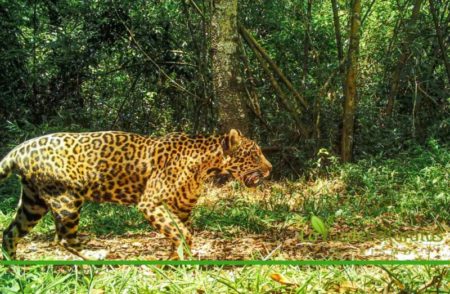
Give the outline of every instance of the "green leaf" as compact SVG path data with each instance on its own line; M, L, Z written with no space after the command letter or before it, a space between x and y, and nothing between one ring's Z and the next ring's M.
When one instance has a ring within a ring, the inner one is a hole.
M324 240L328 239L327 238L328 233L328 229L322 220L318 217L314 215L312 215L311 219L311 223L313 228L317 233L321 234Z

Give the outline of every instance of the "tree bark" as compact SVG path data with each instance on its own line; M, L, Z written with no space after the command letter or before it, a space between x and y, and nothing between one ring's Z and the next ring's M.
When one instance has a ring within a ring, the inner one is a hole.
M225 132L232 128L239 129L243 134L248 134L250 130L248 115L244 100L245 94L242 84L242 79L239 72L238 34L237 21L237 0L213 0L213 13L211 23L212 28L211 33L211 51L213 74L213 85L215 97L218 104L219 129L223 132Z
M349 40L348 59L344 92L345 97L343 113L343 124L341 142L341 158L344 163L352 160L354 129L354 122L357 103L357 80L358 60L360 36L361 14L361 0L353 0L351 11L350 29Z
M400 46L400 54L399 58L392 75L390 86L390 91L388 95L388 100L385 111L388 116L392 114L394 106L395 99L398 94L399 90L401 75L404 67L408 58L410 52L409 48L411 44L413 36L411 32L418 18L420 10L423 0L415 0L411 17L407 23L406 31L406 36Z

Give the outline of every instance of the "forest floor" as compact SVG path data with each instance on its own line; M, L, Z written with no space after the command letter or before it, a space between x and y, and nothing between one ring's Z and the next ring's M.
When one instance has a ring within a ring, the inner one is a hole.
M192 259L211 260L326 260L450 260L450 228L444 223L428 223L421 225L396 224L395 215L384 214L380 217L366 221L359 215L353 219L336 217L336 211L332 218L326 218L327 234L326 239L314 229L309 218L299 210L299 206L306 210L304 197L315 193L339 194L345 190L344 183L334 179L310 183L308 188L302 187L304 191L309 189L308 195L299 193L301 187L296 183L268 183L263 187L256 189L248 189L232 183L222 188L207 186L207 196L201 198L192 218L193 240ZM82 216L81 226L79 235L89 250L108 250L107 259L122 260L164 260L169 258L171 245L168 239L151 229L135 208L105 204L88 204ZM54 233L51 217L47 216L39 227L21 241L18 247L18 258L34 260L46 259L57 260L75 260L79 258L53 243ZM286 197L275 199L282 191Z
M220 233L207 231L195 232L192 251L193 259L210 260L253 260L257 259L298 260L404 260L450 260L450 233L433 234L433 238L437 241L415 240L413 236L405 240L397 240L393 238L359 242L331 241L301 241L293 234L287 233L284 239L270 234L239 234L232 238L225 237ZM170 244L168 240L155 232L147 233L134 233L117 236L112 235L96 236L89 236L89 240L85 246L91 250L98 250L107 249L109 253L106 258L113 260L167 260L170 254ZM52 242L53 235L36 235L25 238L18 247L18 258L30 260L76 260L80 259ZM81 235L87 237L86 233Z

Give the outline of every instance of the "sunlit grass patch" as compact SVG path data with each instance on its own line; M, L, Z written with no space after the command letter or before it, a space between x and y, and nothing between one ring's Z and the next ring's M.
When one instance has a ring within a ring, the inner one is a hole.
M152 230L148 222L144 218L141 212L139 212L135 206L124 206L107 203L88 203L83 207L80 222L80 230L83 231L91 232L97 235L113 234L120 235L127 233L147 232Z
M448 268L436 266L388 266L384 267L370 266L330 266L326 267L308 266L256 266L232 267L166 266L162 268L154 266L104 266L100 267L88 266L33 266L28 268L12 267L0 267L0 292L5 293L167 293L352 293L403 293L434 292L439 291L443 293L450 291Z

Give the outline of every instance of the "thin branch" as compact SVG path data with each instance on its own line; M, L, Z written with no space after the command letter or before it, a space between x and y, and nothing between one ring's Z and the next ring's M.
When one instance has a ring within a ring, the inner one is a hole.
M302 104L305 109L308 109L308 105L306 101L302 95L296 90L292 84L282 72L281 70L270 57L266 51L241 24L238 24L239 31L249 45L251 43L254 48L258 51L267 62L275 73L276 73L287 87L294 95L298 101Z
M200 15L203 18L205 18L204 14L195 2L194 0L191 0L189 1L195 9Z
M118 111L117 109L117 114L115 119L111 125L109 129L113 129L117 123L119 119L128 97L129 96L125 96L122 101L120 106L119 107ZM128 93L129 93L133 92L138 80L139 80L141 73L140 71L139 73L134 80L129 89L127 92Z
M417 290L417 293L424 293L428 289L434 286L439 292L439 286L446 275L448 270L444 268L438 275L432 277L432 279L421 287L421 288ZM437 293L439 293L438 291Z
M442 60L446 69L448 81L450 84L450 64L447 55L447 48L446 48L444 39L442 33L435 5L434 4L434 0L429 0L429 5L433 20L435 28L437 40L439 45L440 51L441 49Z
M126 29L131 39L146 58L149 61L155 66L157 70L173 84L179 89L198 99L201 99L195 94L188 90L172 78L154 61L144 50L140 44L135 38L134 36L134 32L127 26L125 22L117 11L115 5L113 5L115 12L117 16L120 20L122 24Z
M258 98L256 92L254 83L254 79L250 69L249 61L241 38L239 38L239 46L238 48L240 52L240 56L244 67L243 76L247 77L248 84L251 86L248 90L247 83L243 83L245 89L250 103L250 107L256 116L267 126L267 122L262 118L262 115L260 107Z
M332 71L324 83L319 89L318 93L320 94L318 95L323 95L325 91L326 91L330 84L333 79L341 69L346 62L348 58L344 58L344 59L340 61L340 63L337 68Z
M274 89L281 104L291 115L299 129L302 134L307 138L307 132L305 126L304 128L299 118L299 114L296 110L289 102L289 100L284 92L276 80L272 72L268 67L264 59L256 47L255 44L247 39L248 35L242 34L247 43L254 53L260 64L263 70L268 77L271 84Z
M341 75L345 74L344 66L343 66L342 62L344 59L343 47L342 42L341 32L340 23L337 0L332 0L333 23L334 23L335 34L336 44L339 62L341 64L339 68Z
M165 64L166 65L173 65L188 66L197 68L198 66L194 64L186 62L181 62L169 61L165 61L163 62L158 62L159 65Z
M370 13L374 4L376 1L377 0L372 0L372 1L368 7L361 21L361 26L363 26L365 22L365 21Z
M419 83L417 86L419 91L432 102L435 106L439 106L439 105L434 98L430 95L424 90L423 89L420 85Z
M406 36L402 41L400 45L400 55L396 63L394 70L391 75L390 90L388 94L387 100L387 104L385 108L385 114L389 116L393 114L394 105L396 97L400 89L400 82L402 73L412 51L410 50L411 42L413 42L413 30L418 18L420 14L420 9L424 0L414 0L413 10L411 15L409 19L406 24Z

